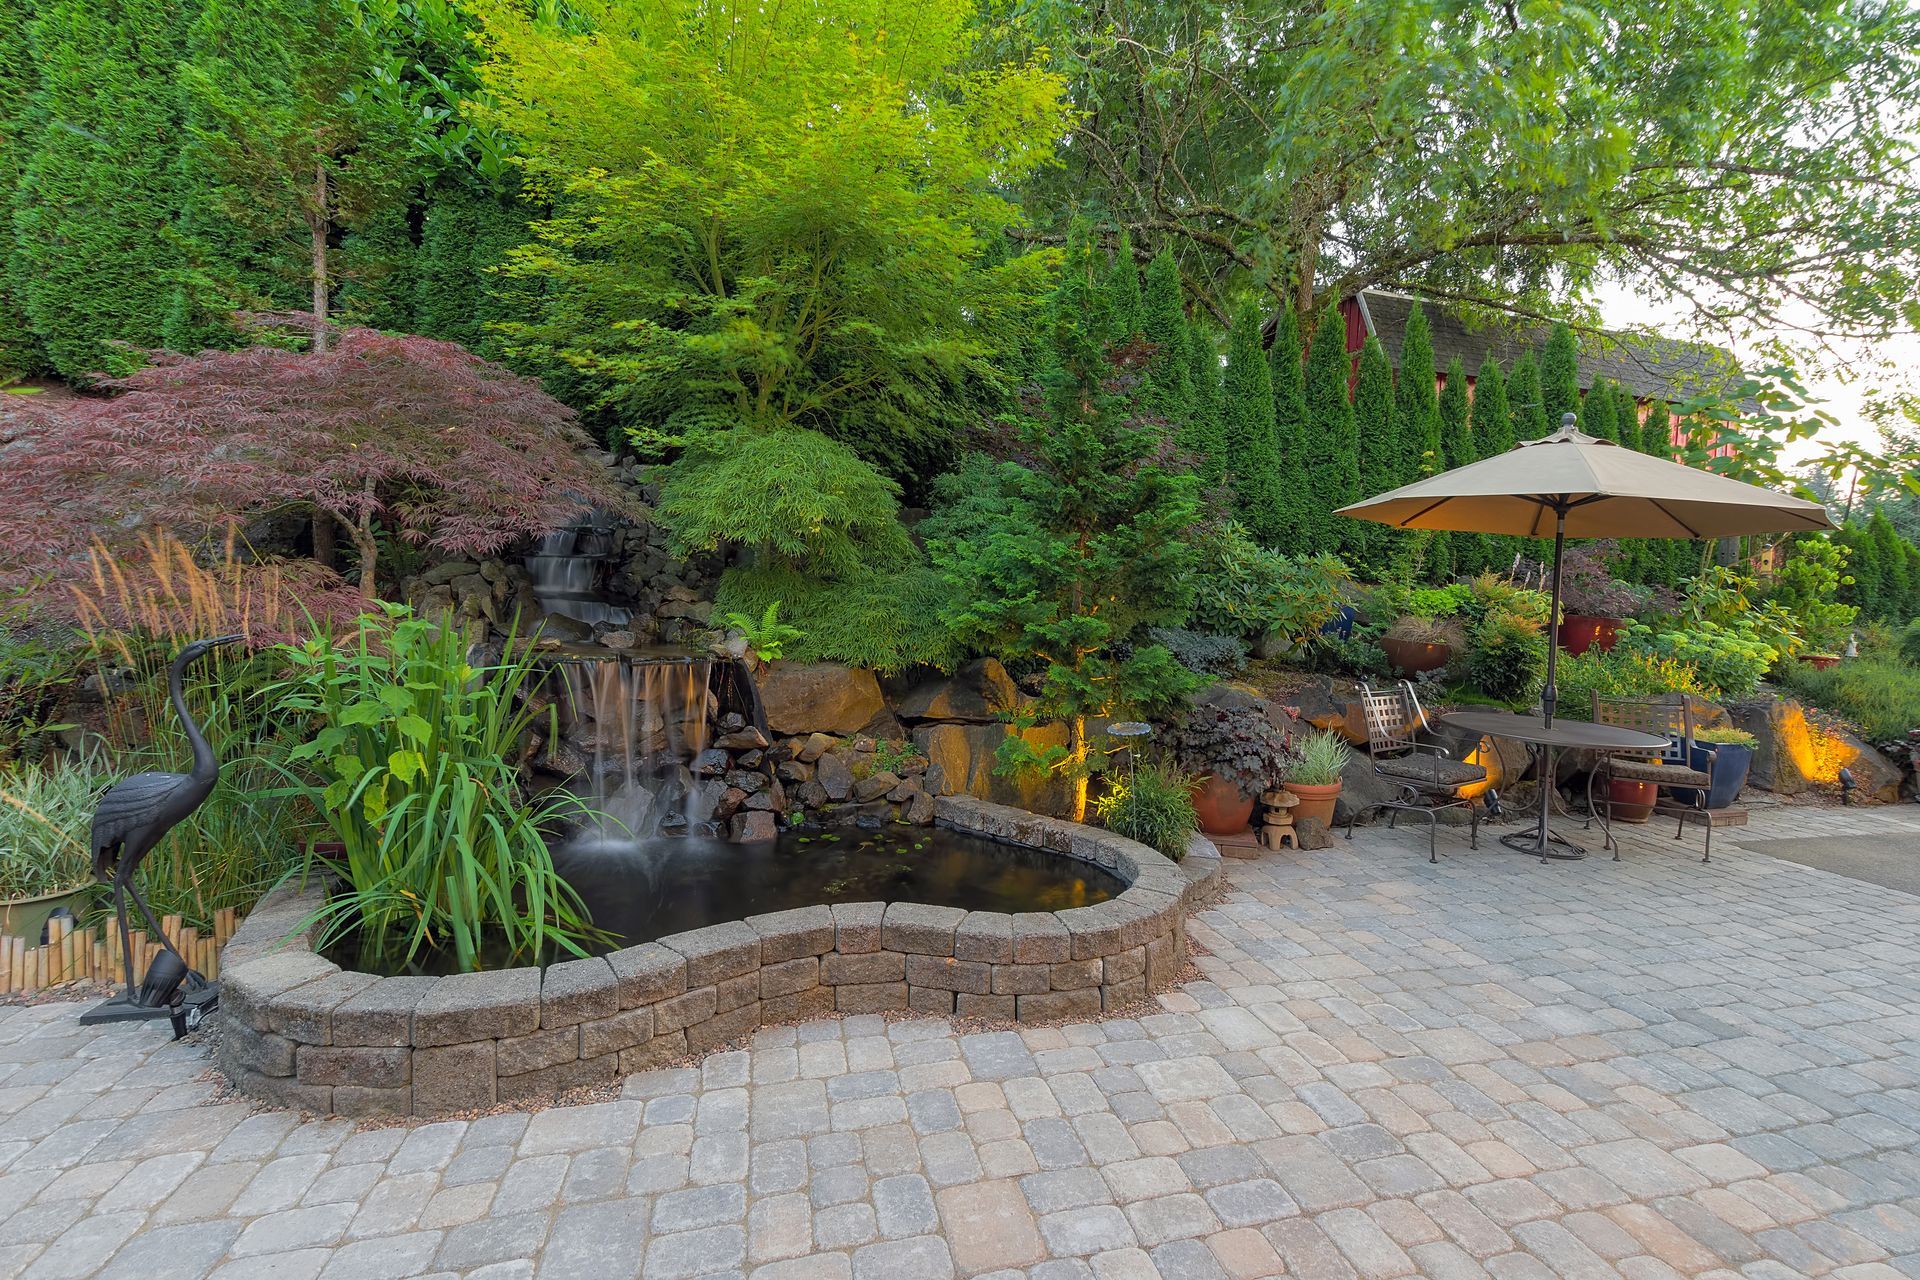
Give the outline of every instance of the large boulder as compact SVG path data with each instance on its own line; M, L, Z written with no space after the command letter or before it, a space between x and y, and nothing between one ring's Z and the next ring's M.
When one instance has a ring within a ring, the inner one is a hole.
M757 679L767 725L775 735L801 735L815 732L848 735L861 731L886 709L873 671L836 664L783 662L772 663Z
M1348 680L1337 680L1325 676L1317 678L1287 696L1287 701L1298 709L1299 719L1317 729L1339 733L1354 745L1364 747L1366 743L1365 713L1360 699L1358 683Z
M913 686L899 699L897 714L906 721L938 721L983 724L999 723L1021 702L1021 695L1003 666L997 659L983 658L965 664L949 676L930 679Z
M1071 810L1072 788L1065 780L1051 777L1009 777L996 773L998 747L1014 730L1008 725L928 724L914 729L912 737L918 751L929 759L926 781L939 787L943 794L965 794L1039 813L1064 816ZM1065 724L1046 724L1027 730L1023 736L1035 746L1066 745L1069 737Z
M1798 795L1820 787L1836 786L1840 768L1848 768L1856 784L1856 800L1889 803L1898 801L1903 773L1885 755L1817 712L1812 714L1796 699L1762 697L1733 705L1729 711L1734 724L1757 738L1748 780L1751 785L1777 794Z

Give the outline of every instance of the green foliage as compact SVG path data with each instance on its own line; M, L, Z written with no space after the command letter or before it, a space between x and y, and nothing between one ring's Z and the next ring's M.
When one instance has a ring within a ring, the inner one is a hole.
M1400 459L1396 472L1398 483L1404 483L1444 469L1444 445L1434 373L1434 359L1430 327L1422 308L1417 303L1411 310L1403 333L1394 414Z
M1294 644L1306 640L1339 611L1341 587L1350 579L1345 566L1332 556L1294 558L1260 547L1240 523L1229 521L1198 541L1199 562L1194 573L1193 621L1201 630L1252 640L1272 635Z
M1616 414L1616 405L1611 383L1604 379L1597 379L1580 403L1576 426L1587 434L1599 439L1619 443L1620 429Z
M982 388L996 388L995 353L1016 349L1058 258L1043 251L1008 258L999 245L1019 213L1004 191L1053 159L1065 117L1059 78L1035 63L976 57L975 6L962 0L840 0L829 17L816 7L647 0L573 0L560 20L554 7L486 4L489 98L473 105L478 119L514 137L531 196L554 201L553 217L534 225L539 244L510 256L512 274L547 291L543 318L509 325L510 347L527 359L572 370L581 391L649 455L675 448L689 420L810 428L845 442L899 480L944 459L961 427L975 419Z
M847 576L867 562L888 567L912 559L911 543L897 518L898 487L844 445L803 427L771 427L700 433L691 438L681 456L664 471L657 515L684 550L710 551L731 543L750 549L759 565L804 568L828 576Z
M1846 550L1829 536L1804 534L1786 545L1786 558L1767 585L1767 598L1796 620L1810 650L1822 653L1838 652L1845 644L1858 612L1856 607L1838 602L1838 596L1846 575Z
M106 760L93 753L56 764L29 764L0 775L0 901L38 896L92 884L89 836L92 813L98 798L115 778Z
M459 185L439 193L425 213L412 279L412 306L418 333L459 343L488 358L499 358L501 339L496 327L525 313L504 296L506 282L498 273L511 250L533 238L527 216L521 209L495 195Z
M1232 675L1245 669L1248 655L1247 645L1236 636L1181 628L1154 627L1146 630L1145 636L1152 643L1164 647L1180 665L1195 673L1216 676Z
M1257 706L1203 701L1191 707L1172 727L1167 741L1179 766L1196 774L1209 774L1230 785L1243 796L1253 797L1276 786L1296 759L1285 733Z
M1559 714L1570 717L1584 717L1591 714L1594 694L1610 698L1651 698L1673 693L1713 696L1692 665L1632 645L1618 644L1611 652L1595 646L1578 656L1562 654L1557 665L1556 680Z
M1143 333L1155 349L1146 371L1146 383L1142 394L1143 408L1168 422L1178 438L1186 439L1190 435L1194 401L1191 379L1191 351L1178 264L1170 253L1162 251L1147 264L1143 302Z
M1505 612L1491 612L1468 632L1465 671L1468 680L1489 697L1511 704L1526 704L1536 697L1544 681L1548 657L1547 641L1540 623Z
M1912 663L1865 657L1818 669L1807 663L1785 663L1777 674L1778 681L1808 703L1840 715L1859 727L1864 736L1874 742L1905 741L1910 730L1920 726L1920 671Z
M1329 508L1314 491L1312 472L1314 460L1303 357L1303 336L1297 313L1289 306L1277 317L1274 340L1268 350L1268 366L1274 406L1273 440L1277 465L1274 474L1277 504L1273 520L1274 534L1261 539L1286 551L1297 552L1319 549Z
M1920 667L1920 619L1914 619L1899 634L1898 651L1902 661L1916 667Z
M1391 364L1378 338L1369 334L1362 344L1352 403L1360 491L1369 495L1392 488L1403 481L1403 462L1394 417L1394 384ZM1406 534L1369 521L1346 521L1355 527L1347 531L1348 544L1357 563L1377 572L1385 569L1396 545L1406 540Z
M1106 328L1106 340L1112 344L1123 344L1145 333L1145 317L1142 290L1130 235L1123 230L1118 239L1102 287L1099 301Z
M1110 831L1148 845L1175 862L1184 859L1190 837L1198 830L1192 794L1196 777L1167 762L1149 761L1140 764L1125 778L1115 774L1105 794L1095 804L1097 814Z
M1459 616L1475 599L1473 585L1466 583L1452 583L1442 587L1413 589L1407 595L1403 611L1422 618L1441 619Z
M539 715L522 697L538 674L531 647L511 637L499 661L477 669L467 659L467 640L449 618L429 623L396 604L361 618L357 634L336 644L327 636L279 651L291 674L275 691L281 713L307 722L312 735L288 753L298 792L323 816L344 854L308 853L308 869L324 868L343 885L316 914L325 946L353 937L361 968L395 973L443 955L461 972L499 963L540 963L557 952L581 956L596 937L578 895L554 869L544 831L581 810L560 792L529 799L521 793L516 760Z
M1497 361L1490 352L1483 360L1475 377L1469 423L1474 458L1489 458L1507 452L1516 442L1513 410L1508 397L1506 380Z
M1200 474L1209 484L1222 478L1228 464L1228 447L1222 407L1221 368L1211 336L1201 323L1188 325L1188 383L1192 400L1189 418L1180 428L1177 437L1179 444L1201 460Z
M1441 425L1442 459L1447 470L1478 460L1479 454L1472 434L1469 387L1463 362L1456 355L1445 370L1445 384L1438 397L1438 409ZM1453 532L1438 536L1435 541L1444 543L1443 554L1451 563L1439 563L1442 554L1430 554L1429 574L1436 577L1448 573L1473 573L1484 567L1489 557L1483 536L1466 532Z
M760 661L771 662L779 660L783 655L785 646L803 638L804 631L779 621L780 602L776 599L769 602L757 616L730 611L723 616L726 627L741 632L748 650Z
M1564 414L1578 412L1582 402L1579 388L1578 345L1570 328L1564 324L1554 324L1539 357L1539 376L1543 416L1545 420L1544 434L1559 430Z
M119 343L145 348L160 347L178 255L166 234L179 203L174 159L182 108L172 73L182 51L176 8L159 0L37 0L26 33L38 79L31 102L34 144L13 199L13 238L7 255L9 290L41 340L47 360L62 377L77 381L130 371L138 357Z
M800 635L784 641L780 652L785 659L802 662L835 662L892 673L923 665L950 671L967 653L941 620L940 613L947 599L944 581L936 571L918 561L894 568L858 568L847 578L827 578L786 568L737 566L724 573L715 591L715 608L724 614L761 615L774 602Z
M1235 514L1263 545L1289 545L1296 531L1287 511L1282 465L1297 465L1280 457L1274 394L1269 364L1261 347L1261 316L1251 301L1238 312L1231 331L1223 387L1223 418L1228 478L1236 493Z
M1313 730L1302 735L1293 745L1294 759L1285 769L1284 775L1286 783L1310 786L1328 786L1340 781L1344 770L1353 757L1354 750L1343 737L1329 731Z
M1751 627L1701 621L1686 627L1652 629L1641 623L1629 624L1622 632L1621 643L1657 658L1693 669L1702 691L1714 699L1736 699L1751 696L1771 667L1785 655L1782 649L1760 637Z
M13 251L14 214L27 159L37 148L38 127L32 116L32 100L40 79L28 33L32 6L23 3L0 6L0 387L12 378L37 372L45 358L19 295L26 281L19 277Z
M1532 350L1527 350L1516 360L1506 389L1513 422L1512 431L1515 441L1539 439L1550 432L1538 362Z
M24 590L12 599L0 595L0 769L17 759L37 760L45 753L55 733L70 726L56 721L59 708L83 670L85 651L72 634L34 618L29 608L33 592Z
M1299 495L1295 517L1306 538L1305 551L1331 552L1353 542L1346 535L1362 523L1332 512L1360 497L1355 417L1347 395L1351 366L1345 345L1345 322L1337 306L1330 306L1321 316L1310 345L1305 372L1306 429L1299 450L1290 458L1283 457L1292 489Z

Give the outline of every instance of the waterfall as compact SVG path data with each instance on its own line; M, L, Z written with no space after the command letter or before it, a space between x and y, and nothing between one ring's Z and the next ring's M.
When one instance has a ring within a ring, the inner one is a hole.
M534 593L546 613L568 617L592 626L624 627L631 621L632 610L608 602L596 591L601 565L613 553L612 533L589 523L544 534L525 561Z
M558 664L569 737L591 761L577 785L592 807L604 816L595 829L581 833L576 845L629 845L671 835L714 835L713 811L725 786L706 754L720 708L714 687L715 660L705 657L633 657L608 653L604 656L569 655Z

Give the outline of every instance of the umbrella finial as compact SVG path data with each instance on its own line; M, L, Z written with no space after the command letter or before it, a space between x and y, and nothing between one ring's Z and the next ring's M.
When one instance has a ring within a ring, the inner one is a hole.
M1569 431L1575 428L1577 421L1577 413L1570 411L1563 413L1561 424L1562 431Z

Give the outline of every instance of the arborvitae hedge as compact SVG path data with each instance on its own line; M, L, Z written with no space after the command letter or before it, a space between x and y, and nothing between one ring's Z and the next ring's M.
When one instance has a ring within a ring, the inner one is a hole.
M1530 349L1523 353L1515 362L1507 387L1508 402L1511 410L1513 438L1517 441L1540 439L1549 432L1537 359Z
M1111 343L1124 343L1145 331L1143 297L1130 235L1123 229L1102 285L1101 294L1101 311L1104 319L1105 337Z
M1597 439L1619 442L1620 434L1616 416L1616 406L1611 386L1605 379L1598 379L1580 403L1576 425L1580 430Z
M1223 390L1223 417L1227 466L1237 497L1237 514L1258 540L1269 546L1281 543L1292 535L1283 520L1272 383L1266 358L1261 346L1261 316L1250 302L1241 308L1230 334Z
M1308 534L1303 550L1336 552L1349 543L1348 529L1360 523L1333 512L1357 498L1358 470L1353 411L1348 396L1348 379L1351 366L1346 347L1346 324L1336 304L1322 313L1309 345L1304 374L1306 425L1301 462L1290 468L1296 476L1292 486L1304 498L1302 526Z
M1202 475L1210 482L1218 481L1226 470L1228 453L1222 407L1221 367L1211 334L1204 324L1197 320L1188 326L1188 380L1191 408L1186 428L1179 437L1181 444L1203 460Z
M1578 411L1581 403L1577 359L1577 344L1571 330L1564 324L1555 324L1539 358L1539 376L1546 433L1558 430L1565 413Z
M1417 303L1411 310L1404 330L1397 381L1394 417L1403 458L1400 484L1444 469L1444 448L1438 405L1430 327L1423 310Z
M1479 458L1493 457L1510 450L1514 444L1513 416L1507 394L1506 383L1499 364L1490 353L1482 361L1474 381L1470 418L1470 432L1474 449ZM1520 540L1512 537L1488 535L1480 539L1484 567L1502 571L1510 564Z
M500 197L461 186L441 191L427 210L412 274L413 323L421 334L458 342L483 355L497 357L502 338L488 326L502 320L519 318L511 301L503 296L504 279L497 270L510 250L531 240L527 217L520 206Z
M14 254L12 229L16 198L27 160L37 143L37 131L32 121L31 100L38 81L28 40L28 10L23 3L0 4L0 381L37 371L45 359L26 313L17 296L15 275L19 266Z
M1479 456L1470 429L1470 395L1463 361L1456 356L1450 360L1445 372L1445 383L1438 398L1438 411L1441 422L1442 459L1447 470L1477 461ZM1443 562L1450 552L1452 572L1458 574L1476 573L1489 558L1479 534L1455 532L1435 540L1445 544L1432 555L1434 572L1444 574L1450 567Z
M1173 425L1177 433L1185 435L1192 404L1189 343L1179 268L1171 253L1164 249L1151 260L1146 271L1143 298L1143 333L1156 350L1147 368L1143 399L1148 408Z
M1352 403L1358 464L1360 496L1371 497L1401 484L1402 456L1394 422L1394 380L1391 364L1377 336L1370 335L1363 341ZM1367 521L1354 521L1347 540L1356 563L1376 572L1385 568L1398 535L1387 527Z
M1278 317L1274 339L1268 350L1268 370L1273 393L1275 450L1278 462L1274 545L1291 554L1317 549L1325 506L1313 492L1310 474L1312 458L1302 335L1297 314L1290 306Z
M12 278L21 308L42 340L49 363L67 379L126 371L134 361L114 341L147 347L160 346L178 250L167 236L178 202L174 162L180 138L180 105L171 74L181 55L180 9L162 0L40 0L28 30L30 53L41 78L32 99L35 118L59 125L38 130L15 202Z

